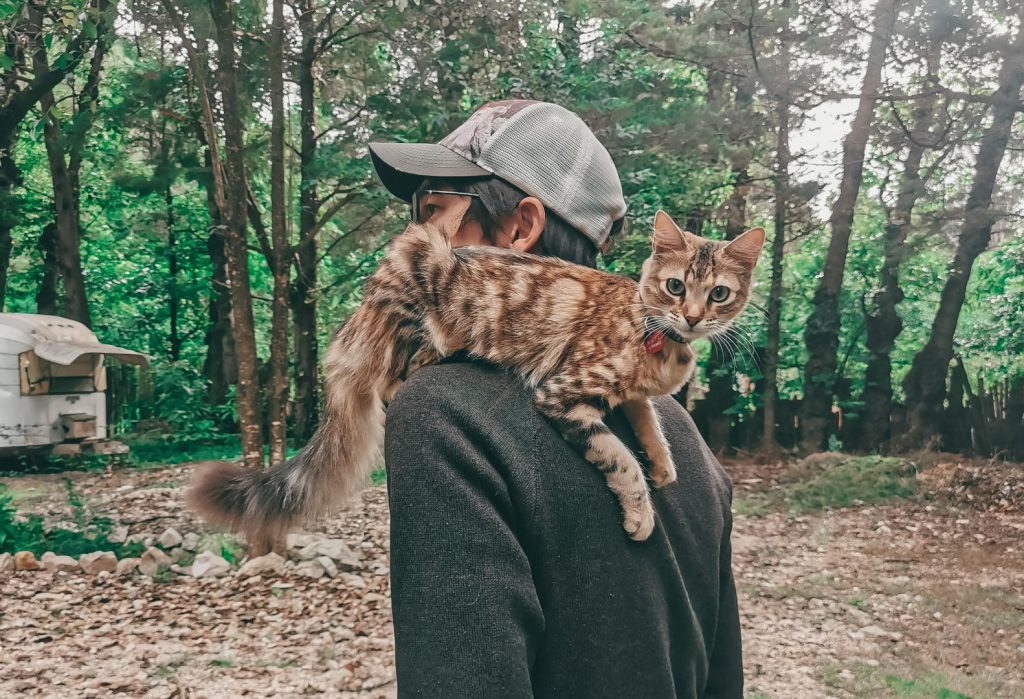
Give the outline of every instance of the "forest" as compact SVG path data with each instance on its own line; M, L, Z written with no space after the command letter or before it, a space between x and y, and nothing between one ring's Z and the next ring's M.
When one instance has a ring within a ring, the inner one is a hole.
M664 208L700 236L729 239L755 224L768 231L752 306L732 333L701 349L701 368L684 399L713 449L770 454L838 450L885 453L923 448L1024 458L1024 217L1023 160L1024 6L1014 0L713 0L656 4L639 0L570 0L566 2L273 0L269 3L220 0L0 0L0 311L62 315L89 325L103 341L144 352L154 360L150 372L112 371L112 418L120 435L156 435L169 444L239 443L247 465L279 461L315 430L322 387L317 365L328 338L359 303L361 285L409 213L375 181L366 146L370 140L437 142L484 101L516 97L553 101L578 113L608 148L619 170L629 208L629 230L600 260L607 270L635 276L648 251L653 212Z

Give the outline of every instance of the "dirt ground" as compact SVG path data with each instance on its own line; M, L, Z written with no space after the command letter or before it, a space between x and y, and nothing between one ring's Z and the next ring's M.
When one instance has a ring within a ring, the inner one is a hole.
M734 557L743 624L748 697L1024 697L1024 515L939 504L901 502L884 506L851 508L799 517L778 512L735 516ZM364 556L360 578L308 579L288 574L273 577L196 579L174 575L158 582L138 574L123 578L21 571L0 577L0 696L94 696L171 697L298 696L386 697L395 695L387 565L387 506L383 486L366 491L359 505L324 523L319 530L342 539ZM189 478L189 466L158 469L3 478L22 512L38 512L57 522L69 517L66 477L92 513L115 516L136 535L155 537L170 525L185 533L205 530L181 505L181 485ZM745 492L766 482L742 467L733 467L740 513Z

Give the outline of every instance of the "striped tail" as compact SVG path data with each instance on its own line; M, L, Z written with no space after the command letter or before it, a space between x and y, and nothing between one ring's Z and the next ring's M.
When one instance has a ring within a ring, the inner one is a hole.
M324 359L326 399L320 426L301 452L287 461L262 470L252 469L230 462L210 462L199 467L186 497L189 505L208 520L244 533L253 551L264 552L279 546L288 530L303 520L328 512L332 506L353 498L368 483L373 467L379 463L384 429L384 400L394 392L419 345L413 339L423 317L408 297L424 264L434 263L446 268L454 261L445 235L433 227L412 226L394 241L390 251L366 285L363 304L333 338ZM391 298L399 288L404 297Z

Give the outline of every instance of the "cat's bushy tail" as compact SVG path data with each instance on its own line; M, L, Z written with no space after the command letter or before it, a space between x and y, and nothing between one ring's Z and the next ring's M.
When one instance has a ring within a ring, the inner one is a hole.
M411 225L395 242L367 284L362 305L332 339L324 359L326 397L322 417L316 433L297 456L264 470L247 468L232 462L210 462L199 467L187 496L188 503L207 519L245 533L251 547L263 551L275 547L290 527L356 495L368 483L370 474L379 459L384 427L384 398L392 392L414 346L400 341L403 334L394 327L404 318L421 321L409 307L416 279L426 262L447 266L453 261L447 238L435 228ZM392 300L387 296L400 287L408 297Z

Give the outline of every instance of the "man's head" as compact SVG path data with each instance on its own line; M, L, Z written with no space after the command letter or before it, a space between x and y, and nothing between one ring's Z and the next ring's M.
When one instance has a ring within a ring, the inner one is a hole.
M488 244L555 256L592 266L597 252L622 225L625 207L618 175L608 153L578 116L554 104L522 100L513 100L486 104L439 144L371 143L372 160L384 185L395 195L415 204L414 218L440 225L457 244Z

